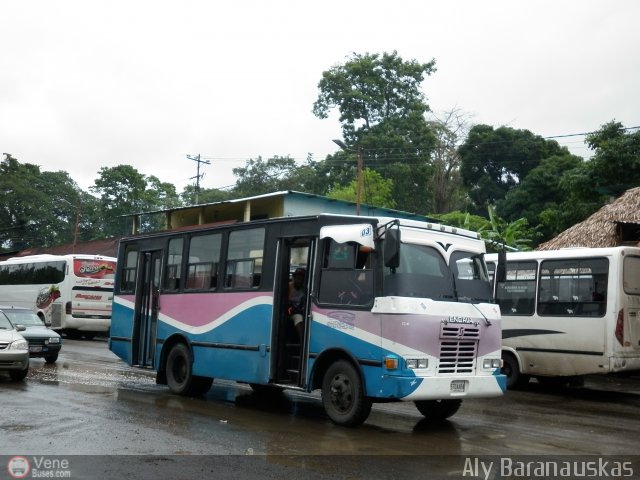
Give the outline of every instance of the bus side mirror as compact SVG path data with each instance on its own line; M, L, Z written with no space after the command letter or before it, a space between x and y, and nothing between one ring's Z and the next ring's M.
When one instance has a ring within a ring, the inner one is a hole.
M401 238L399 228L387 230L385 235L383 255L384 255L384 266L394 269L399 266L400 256L400 248Z

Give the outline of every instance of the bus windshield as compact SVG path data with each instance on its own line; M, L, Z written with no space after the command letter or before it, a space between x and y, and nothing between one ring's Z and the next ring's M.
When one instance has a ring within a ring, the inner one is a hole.
M400 249L400 264L396 269L385 268L383 292L384 296L402 296L407 297L430 298L436 300L456 300L464 302L491 302L491 288L485 265L482 256L471 252L457 251L451 255L451 269L446 263L441 254L433 247L422 245L403 243Z
M456 251L452 253L450 261L456 287L458 301L475 303L480 302L492 302L492 297L491 285L484 260L482 255L463 251Z

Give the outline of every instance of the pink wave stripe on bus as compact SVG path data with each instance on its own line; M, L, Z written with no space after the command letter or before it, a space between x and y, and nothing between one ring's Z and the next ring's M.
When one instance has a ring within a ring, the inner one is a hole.
M160 296L160 311L161 315L168 317L178 322L194 327L200 327L212 323L232 310L239 307L248 302L265 296L265 292L239 292L235 293L211 294L202 293L167 295Z

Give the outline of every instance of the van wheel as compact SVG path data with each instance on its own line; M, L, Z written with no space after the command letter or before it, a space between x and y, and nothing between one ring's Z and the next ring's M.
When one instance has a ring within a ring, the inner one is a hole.
M416 401L414 402L416 407L419 411L427 420L434 421L441 421L450 417L456 413L462 404L462 399L444 399L442 400L428 400Z
M372 405L371 399L365 396L362 382L359 373L352 364L344 360L339 360L330 366L323 377L322 390L322 400L324 408L327 414L334 423L344 426L356 426L361 424L366 420L370 413Z
M192 357L189 348L183 343L178 343L171 348L167 358L166 370L167 384L172 392L184 396L198 396L202 395L208 391L212 385L213 379L208 377L193 376L192 371Z
M507 389L515 389L524 386L529 380L529 376L521 374L517 360L511 353L503 353L502 357L503 361L503 366L500 372L506 376L506 381Z

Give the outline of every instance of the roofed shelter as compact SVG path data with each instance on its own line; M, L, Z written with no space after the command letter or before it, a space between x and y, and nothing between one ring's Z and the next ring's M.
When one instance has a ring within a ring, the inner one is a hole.
M133 218L131 234L138 234L149 223L156 225L162 222L164 230L170 230L194 226L233 221L242 222L271 218L297 216L312 215L323 213L351 215L355 215L357 210L356 203L328 198L323 196L294 191L282 191L257 196L157 211L132 214L126 216ZM366 216L384 216L435 222L436 220L421 215L385 208L364 205L360 205L360 214ZM158 217L162 217L162 221L158 223ZM156 221L146 222L152 218Z
M125 216L132 219L131 231L122 233L136 234L145 231L182 229L210 224L241 222L271 218L313 215L323 213L355 215L357 210L356 203L328 198L323 196L293 191L282 191L273 193L251 197L191 206L148 212L135 213ZM20 251L0 253L0 261L12 257L47 253L58 254L84 253L116 256L120 237L51 247L36 247ZM381 216L437 222L435 219L403 211L365 205L360 205L360 214L366 216Z
M635 246L640 246L640 186L628 190L613 202L604 206L588 218L566 230L551 240L539 245L536 250L552 250L573 247L587 247L592 248L628 245Z

